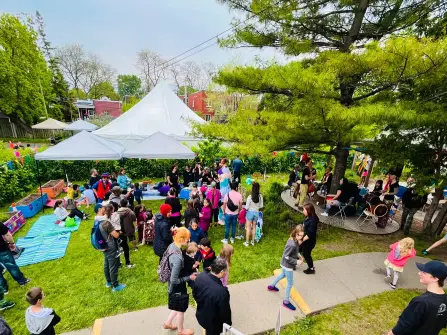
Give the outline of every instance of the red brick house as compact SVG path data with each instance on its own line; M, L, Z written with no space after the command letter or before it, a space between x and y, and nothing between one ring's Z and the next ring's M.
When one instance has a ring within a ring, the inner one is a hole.
M78 114L80 119L88 119L91 117L106 115L111 116L115 118L120 116L122 112L122 101L113 101L107 98L108 97L104 97L98 100L76 100L75 105L78 109Z
M209 105L207 104L206 100L207 96L205 91L200 91L188 95L188 107L192 110L196 112L200 113L201 117L207 121L210 121L213 116L215 115L215 111L211 110ZM180 99L184 100L184 96L179 96Z

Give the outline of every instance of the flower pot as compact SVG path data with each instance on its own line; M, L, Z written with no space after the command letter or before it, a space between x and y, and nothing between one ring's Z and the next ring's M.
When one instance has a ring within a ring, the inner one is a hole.
M37 214L42 208L48 200L48 195L44 192L42 196L36 193L35 194L31 194L20 200L16 205L17 210L22 212L24 218L30 218ZM13 211L12 207L9 207L10 211Z
M11 234L13 234L21 228L25 223L25 218L22 213L19 209L19 211L3 213L4 214L8 216L9 216L9 218L4 224L9 230Z
M56 180L51 180L43 185L42 186L42 193L46 193L47 194L49 198L56 198L63 190L65 185L63 179L60 179ZM40 193L40 188L38 188L36 192Z

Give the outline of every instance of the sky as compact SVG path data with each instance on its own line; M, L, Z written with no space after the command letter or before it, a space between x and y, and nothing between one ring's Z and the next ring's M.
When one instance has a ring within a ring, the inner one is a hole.
M54 47L70 44L82 44L86 51L96 53L107 63L113 66L119 74L139 73L135 67L137 51L148 49L156 52L168 59L176 56L183 52L229 28L234 13L230 12L226 6L219 4L214 0L58 0L0 0L0 12L7 12L12 14L40 12L44 19L47 36ZM280 57L274 50L268 49L262 50L242 48L236 49L221 49L216 45L186 59L200 62L211 62L217 65L223 65L230 62L249 63L257 56L269 60L275 57Z

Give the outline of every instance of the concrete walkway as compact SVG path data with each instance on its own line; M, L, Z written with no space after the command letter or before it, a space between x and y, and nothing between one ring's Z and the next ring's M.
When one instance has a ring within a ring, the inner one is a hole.
M328 259L315 262L316 273L312 275L305 275L302 271L303 267L294 272L294 287L292 291L291 298L299 308L294 312L287 310L281 306L284 295L283 282L279 293L266 291L267 285L272 282L273 277L236 284L229 286L233 321L233 327L245 334L254 334L263 333L275 328L278 313L281 309L282 325L284 326L308 315L348 302L371 295L391 290L388 280L384 280L385 268L383 263L388 253L362 253ZM142 334L161 335L176 334L175 332L165 331L161 326L169 313L166 305L159 307L112 316L97 320L92 330L87 329L63 335L122 335L127 334L138 335ZM408 262L404 272L399 278L398 288L415 289L422 289L417 273L415 262L428 262L426 258L417 257ZM185 326L194 329L196 334L202 334L201 329L195 318L195 309L191 305L185 316Z

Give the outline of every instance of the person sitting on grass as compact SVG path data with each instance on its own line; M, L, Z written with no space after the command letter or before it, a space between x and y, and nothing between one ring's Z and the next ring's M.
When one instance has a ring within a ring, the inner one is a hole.
M82 219L86 220L90 217L86 214L85 214L78 209L76 208L72 209L70 213L68 213L66 209L63 206L63 201L59 199L55 202L54 209L54 213L58 220L62 221L66 221L67 217L73 218L76 216L82 220Z
M26 294L26 299L31 306L26 310L25 319L26 325L29 332L33 335L55 335L56 333L53 327L58 324L62 319L57 315L53 309L43 307L42 302L45 296L41 288L39 287L34 287L29 290Z
M85 204L87 209L89 206L91 204L96 204L96 198L94 193L92 189L91 190L88 184L84 184L84 190L81 195L81 196L77 201L77 202L79 206Z

